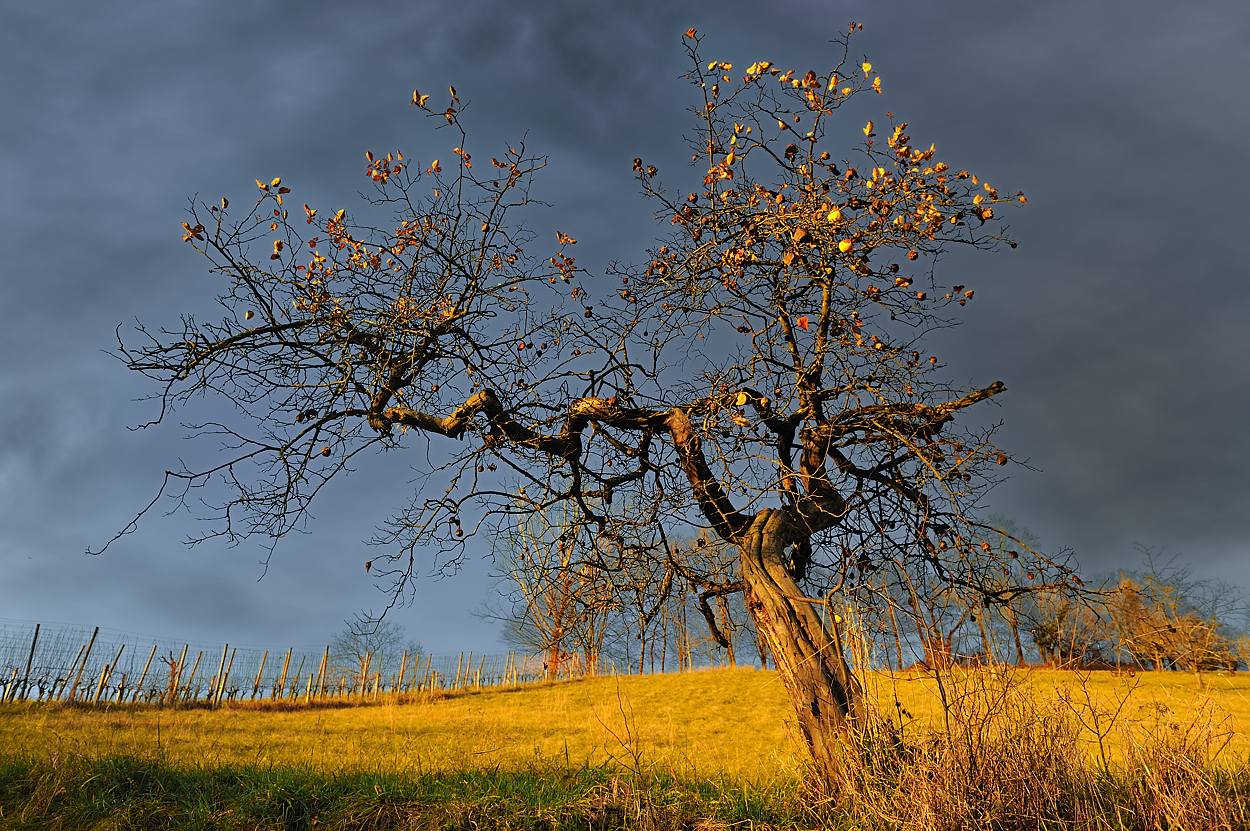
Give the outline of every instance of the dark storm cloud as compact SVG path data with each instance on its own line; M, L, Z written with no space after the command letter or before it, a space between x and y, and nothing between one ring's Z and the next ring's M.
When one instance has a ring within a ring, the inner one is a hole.
M402 148L409 158L448 157L452 138L405 105L414 87L439 100L450 83L469 101L470 141L487 152L522 139L551 161L535 192L554 206L530 220L545 236L557 227L579 237L579 264L636 259L658 230L629 173L635 155L655 160L671 187L685 185L685 59L677 36L690 25L706 34L705 55L744 64L764 58L803 70L828 64L831 40L852 18L867 24L856 44L882 72L886 96L866 102L865 118L892 111L949 160L1031 200L1012 220L1020 248L991 256L951 256L941 279L976 286L966 323L935 347L960 382L1006 381L1010 393L981 417L1004 420L1003 444L1045 473L1021 473L994 493L986 509L1007 512L1051 546L1070 545L1094 570L1131 564L1133 542L1187 552L1200 567L1250 584L1241 508L1250 493L1240 469L1250 450L1238 416L1246 410L1247 289L1240 201L1250 184L1244 165L1250 114L1244 99L1250 14L1240 2L1189 7L1142 3L612 3L131 3L122 5L64 2L0 7L0 297L8 314L0 333L0 501L0 617L79 621L198 639L323 642L352 612L381 602L363 571L367 539L415 474L394 455L338 484L309 530L278 549L265 580L257 547L180 546L198 525L190 516L153 517L103 558L85 557L152 496L164 468L206 457L174 423L136 434L124 429L152 415L138 397L152 391L106 356L119 323L173 324L181 312L213 316L211 279L177 234L188 197L248 199L251 179L280 175L309 204L352 208L363 185L363 151ZM492 633L469 614L489 587L477 562L469 576L422 590L400 621L429 646L446 650L491 647ZM863 122L848 112L848 137Z

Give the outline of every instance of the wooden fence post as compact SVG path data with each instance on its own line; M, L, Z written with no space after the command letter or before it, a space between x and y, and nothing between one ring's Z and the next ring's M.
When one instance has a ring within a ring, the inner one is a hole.
M297 688L299 680L302 675L302 670L306 660L307 655L302 655L300 664L294 677L292 685L288 696L294 701L297 695Z
M181 676L185 667L185 658L190 644L185 644L176 664L170 664L170 675L168 697L168 702L171 706L176 703L181 685Z
M29 677L31 672L36 645L40 630L40 624L37 623L31 645L22 685L23 698L28 698Z
M97 689L92 701L93 704L97 704L107 681L111 680L111 676L117 665L124 650L125 644L123 643L119 649L112 664L106 664L101 676Z
M225 667L229 646L227 642L223 647L223 649L219 663L219 670L209 691L211 708L216 708L220 700L220 693L224 686L224 677Z
M96 626L89 642L86 646L72 686L67 700L73 702L75 698L77 688L84 668L97 635L100 627Z
M214 702L214 707L220 707L223 695L226 693L228 681L232 668L233 660L238 649L232 649L230 652L230 657L224 668L224 672L219 673L218 685Z
M185 696L186 701L191 701L192 689L199 664L202 658L203 652L199 650L197 657L187 684Z
M55 700L59 701L66 691L70 682L70 677L74 672L81 657L84 647L80 647L79 651L68 669L66 677L62 680L58 689L54 690L55 694Z
M267 660L268 650L265 650L255 681L251 697L254 701L259 692L262 675Z
M285 690L285 683L289 666L291 655L293 651L293 646L286 655L280 681L275 691L271 696L272 700L277 700L282 697Z
M408 655L408 651L406 648L402 654L400 670L399 669L398 683L395 690L397 694L403 694L404 679Z
M133 701L137 703L137 700L142 691L142 687L151 663L157 649L157 645L155 642L144 668L139 681L135 689Z
M225 679L223 682L223 689L228 680L232 670L233 660L237 650L232 648L230 658L227 664L225 674ZM220 702L220 695L219 700Z
M110 668L110 664L105 664L102 668L94 695L91 699L91 704L98 704L100 696L102 692L106 678L109 673ZM17 671L15 666L14 671L14 677Z
M319 697L325 697L326 673L328 668L329 646L327 646L323 654L323 657L318 672L317 688Z

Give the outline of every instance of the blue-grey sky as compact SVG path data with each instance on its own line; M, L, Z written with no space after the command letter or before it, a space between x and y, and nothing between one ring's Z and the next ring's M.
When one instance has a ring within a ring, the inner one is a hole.
M705 35L704 55L741 65L765 59L803 71L831 66L831 40L853 19L866 27L855 43L881 73L885 94L866 103L909 122L916 142L936 142L942 157L1030 200L1012 219L1018 250L947 260L946 281L977 287L963 326L943 338L937 349L960 382L1006 382L1009 392L979 417L1003 422L1002 445L1041 471L1019 472L987 505L1038 533L1046 547L1070 546L1092 572L1136 563L1139 542L1186 555L1200 573L1249 585L1246 477L1250 295L1243 210L1250 145L1250 7L1243 2L830 2L308 2L0 2L0 343L0 618L81 623L203 641L321 644L355 612L382 602L363 568L367 540L414 474L393 455L338 484L305 535L285 542L264 573L260 546L181 545L195 517L154 515L102 557L86 557L151 498L165 468L203 457L175 422L138 433L126 429L153 414L138 398L152 390L106 354L118 325L175 323L180 312L208 309L214 292L203 262L179 237L188 196L251 198L254 179L281 176L302 203L351 208L364 186L364 152L397 149L417 160L449 155L451 140L406 105L415 87L438 95L452 83L467 100L471 142L487 151L525 135L529 148L550 157L538 194L553 205L544 221L579 238L579 265L638 259L657 229L630 176L633 157L655 160L676 186L682 173L687 96L680 33L692 25ZM454 580L421 583L415 603L394 615L410 634L437 651L498 649L494 631L471 614L490 589L480 560Z

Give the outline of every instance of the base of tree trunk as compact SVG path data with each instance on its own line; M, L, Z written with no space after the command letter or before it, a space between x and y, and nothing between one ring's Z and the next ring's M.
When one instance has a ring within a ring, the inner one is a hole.
M811 601L805 597L785 565L785 551L795 540L796 530L785 511L767 509L758 513L739 545L741 575L746 587L746 603L758 629L763 636L795 710L798 725L810 749L819 774L828 783L833 783L840 761L839 748L856 723L864 719L862 689L846 661L836 621L826 628Z

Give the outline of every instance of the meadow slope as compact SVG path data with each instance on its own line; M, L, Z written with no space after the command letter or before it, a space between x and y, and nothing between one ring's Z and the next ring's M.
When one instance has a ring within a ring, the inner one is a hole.
M576 767L619 766L628 770L643 766L683 778L722 777L759 786L800 780L807 759L777 673L740 669L676 675L613 677L399 699L388 695L375 702L269 708L238 704L218 709L159 709L141 704L94 709L22 704L0 705L0 757L33 758L64 752L89 758L157 755L171 765L293 767L329 772L443 773L487 769L521 769L537 763ZM1226 753L1245 754L1250 723L1250 674L1204 675L1201 688L1193 675L1143 673L1134 677L1035 670L1005 674L957 673L940 692L932 678L918 673L872 674L868 682L882 713L913 739L944 728L942 693L958 718L977 718L1006 696L1025 697L1083 724L1087 752L1096 757L1101 733L1108 758L1119 758L1126 730L1145 738L1163 729L1175 732L1200 728L1227 744Z

